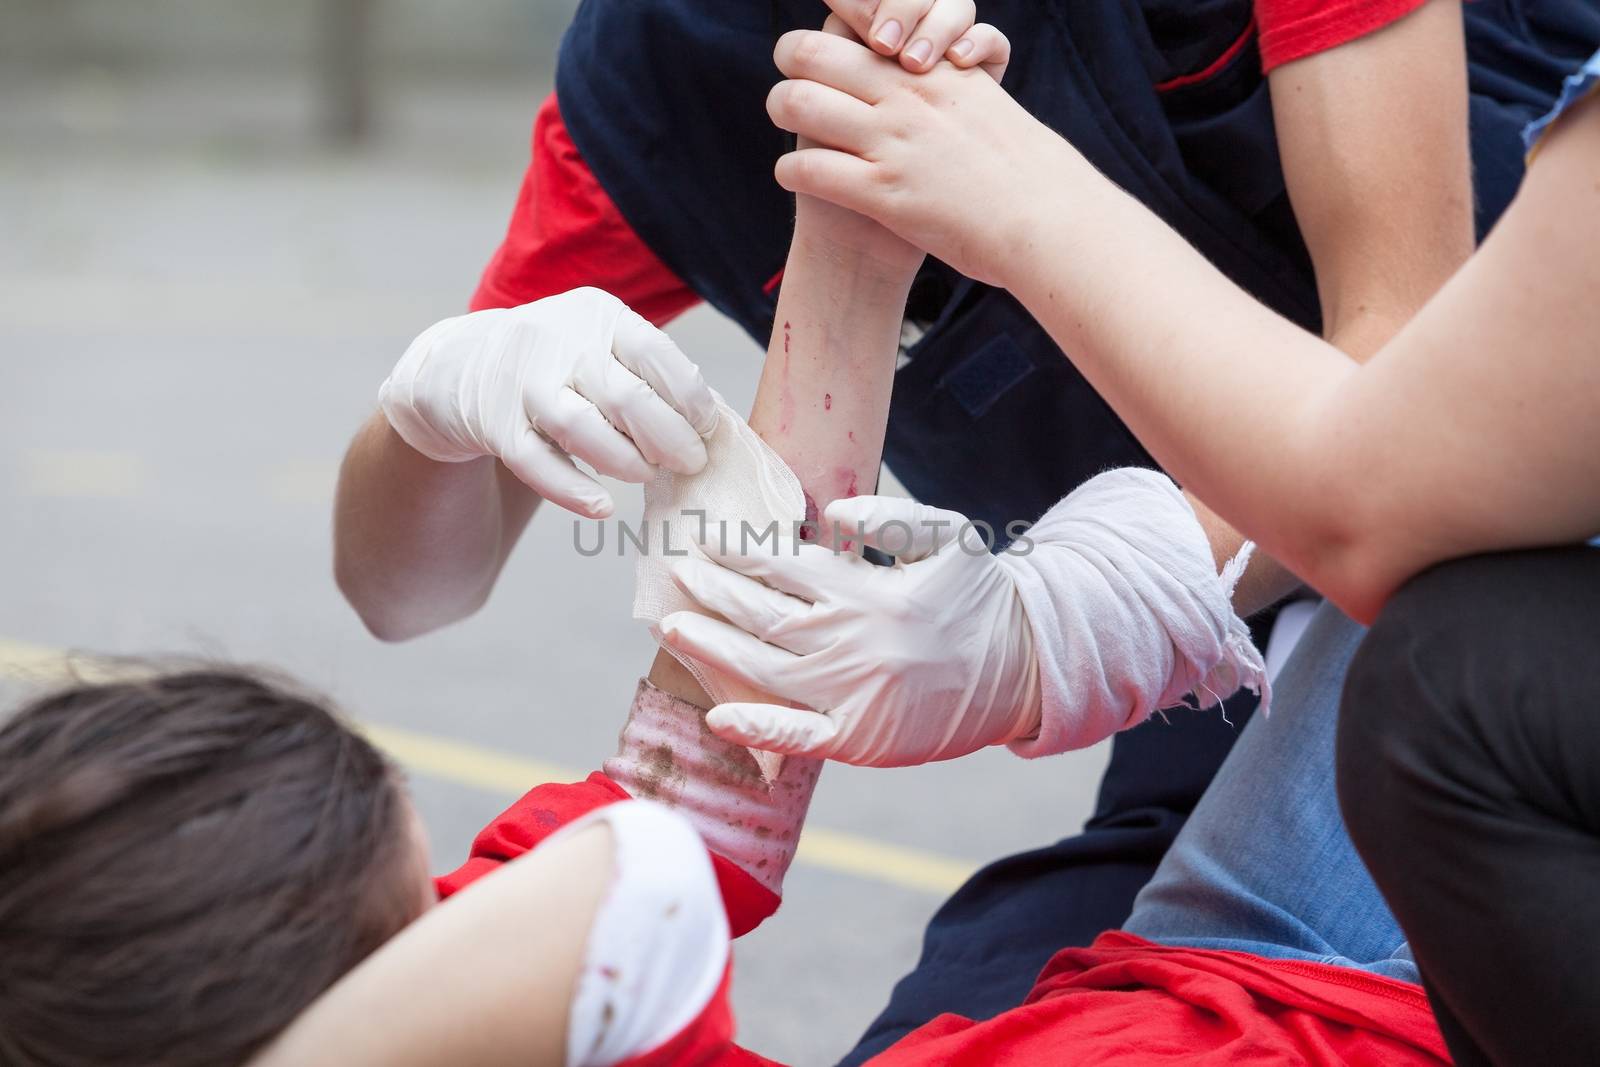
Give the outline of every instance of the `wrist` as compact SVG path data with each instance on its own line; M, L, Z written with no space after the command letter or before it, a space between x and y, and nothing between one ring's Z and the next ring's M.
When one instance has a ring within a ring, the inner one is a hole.
M924 253L874 221L835 205L805 195L798 199L793 249L856 276L889 284L910 283L924 259Z
M1030 155L1030 165L1005 195L991 198L995 211L973 221L971 239L993 271L987 281L1016 295L1026 306L1036 293L1049 293L1061 287L1061 264L1080 258L1075 250L1094 246L1085 237L1086 221L1111 208L1104 195L1121 193L1068 143L1050 130L1049 139Z
M705 710L660 690L642 679L619 737L617 754L603 763L604 773L636 799L647 799L676 810L694 825L711 851L734 864L773 893L781 897L783 877L793 859L822 761L803 757L788 757L772 782L764 778L751 750L717 737L705 726Z
M426 462L432 464L455 465L477 457L452 448L449 442L441 440L415 410L407 406L384 403L369 423L369 433L383 455L402 457L403 462L414 465Z

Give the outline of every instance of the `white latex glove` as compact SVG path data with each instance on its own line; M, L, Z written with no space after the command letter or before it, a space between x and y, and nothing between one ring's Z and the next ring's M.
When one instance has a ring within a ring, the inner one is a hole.
M836 501L823 514L842 534L896 555L897 565L883 568L815 544L767 543L741 555L738 544L703 546L714 563L687 557L674 566L674 577L685 591L728 623L685 611L669 615L660 623L664 643L764 690L812 709L742 703L720 704L708 714L707 723L721 738L782 754L821 756L859 765L900 766L947 759L1026 736L1040 725L1040 685L1032 632L1007 558L992 556L963 516L899 498L868 496Z
M582 288L515 308L486 310L444 320L426 330L414 340L380 389L379 402L390 424L412 448L438 462L463 462L492 455L545 499L592 519L608 516L614 507L610 494L572 462L579 458L600 474L635 483L650 480L657 465L685 475L700 471L707 459L701 436L715 425L715 397L697 369L668 337L607 292Z

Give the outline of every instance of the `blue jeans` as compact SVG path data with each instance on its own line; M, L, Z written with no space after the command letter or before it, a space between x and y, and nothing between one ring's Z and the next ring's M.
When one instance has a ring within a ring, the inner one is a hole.
M1138 895L1124 930L1162 944L1247 952L1266 957L1344 965L1415 983L1420 979L1401 930L1357 854L1342 821L1335 789L1335 737L1342 678L1365 631L1326 603L1320 607L1274 685L1276 700L1269 716L1256 715L1247 726L1148 885Z

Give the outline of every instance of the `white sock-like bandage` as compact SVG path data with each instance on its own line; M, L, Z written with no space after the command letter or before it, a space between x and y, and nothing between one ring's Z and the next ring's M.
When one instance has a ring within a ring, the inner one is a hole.
M1035 639L1042 693L1041 729L1037 737L1010 743L1013 751L1031 758L1091 745L1195 694L1202 708L1213 706L1243 686L1259 693L1264 714L1271 697L1263 659L1231 605L1231 595L1254 546L1247 543L1219 576L1208 540L1188 502L1170 478L1153 471L1130 468L1101 473L1050 509L1026 534L1033 548L1025 554L1000 557L1015 577Z
M781 897L784 874L791 864L823 761L800 757L784 759L780 770L768 778L757 765L755 752L715 736L705 724L706 712L641 680L619 739L618 753L602 765L606 774L635 798L652 800L685 815L700 833L707 847L749 874L754 880Z
M663 470L645 488L644 528L647 542L637 558L633 617L654 625L671 612L686 611L712 615L675 585L668 570L672 559L699 554L696 544L704 540L757 551L777 551L776 536L792 540L805 516L805 499L799 481L783 460L718 396L716 425L705 439L708 461L698 474L686 476ZM694 676L715 703L740 702L784 703L757 689L670 649ZM775 778L782 758L761 752L755 757L768 778Z
M704 1011L721 984L730 956L730 931L711 863L695 831L684 819L646 801L607 805L560 831L570 834L599 821L608 824L613 838L613 878L593 921L568 1015L567 1067L608 1067L651 1051L679 1034Z

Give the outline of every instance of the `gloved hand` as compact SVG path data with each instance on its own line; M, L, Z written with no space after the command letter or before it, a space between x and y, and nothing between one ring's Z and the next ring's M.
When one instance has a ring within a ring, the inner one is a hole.
M582 288L515 308L481 311L441 321L423 332L411 344L380 389L380 405L391 425L412 448L438 462L461 462L492 455L544 498L589 518L606 517L614 508L609 494L572 462L580 458L600 474L636 483L650 480L657 465L685 475L700 471L707 459L701 436L715 423L715 398L700 373L668 337L611 295L595 288Z
M681 611L660 622L666 644L805 708L735 703L714 707L706 723L721 736L754 747L876 765L899 765L948 758L1001 741L1028 758L1086 747L1194 694L1205 708L1246 686L1259 692L1264 715L1271 698L1263 660L1229 600L1253 544L1218 571L1206 533L1177 486L1158 472L1130 468L1100 473L1056 504L1004 556L989 557L973 533L957 539L962 516L891 498L862 497L833 503L824 515L840 532L901 557L896 568L880 568L816 545L798 548L759 541L748 553L710 546L707 556L723 565L684 559L676 573L683 588L728 623Z
M1040 683L1033 638L1008 558L993 556L963 516L898 498L869 496L835 501L823 515L844 539L858 540L897 556L896 566L883 568L815 544L761 546L741 555L736 544L703 546L717 564L686 557L672 569L681 588L728 623L683 611L661 620L662 639L671 647L810 709L732 702L714 707L706 721L720 737L777 753L822 756L860 765L901 766L946 759L1033 734L1040 722Z

